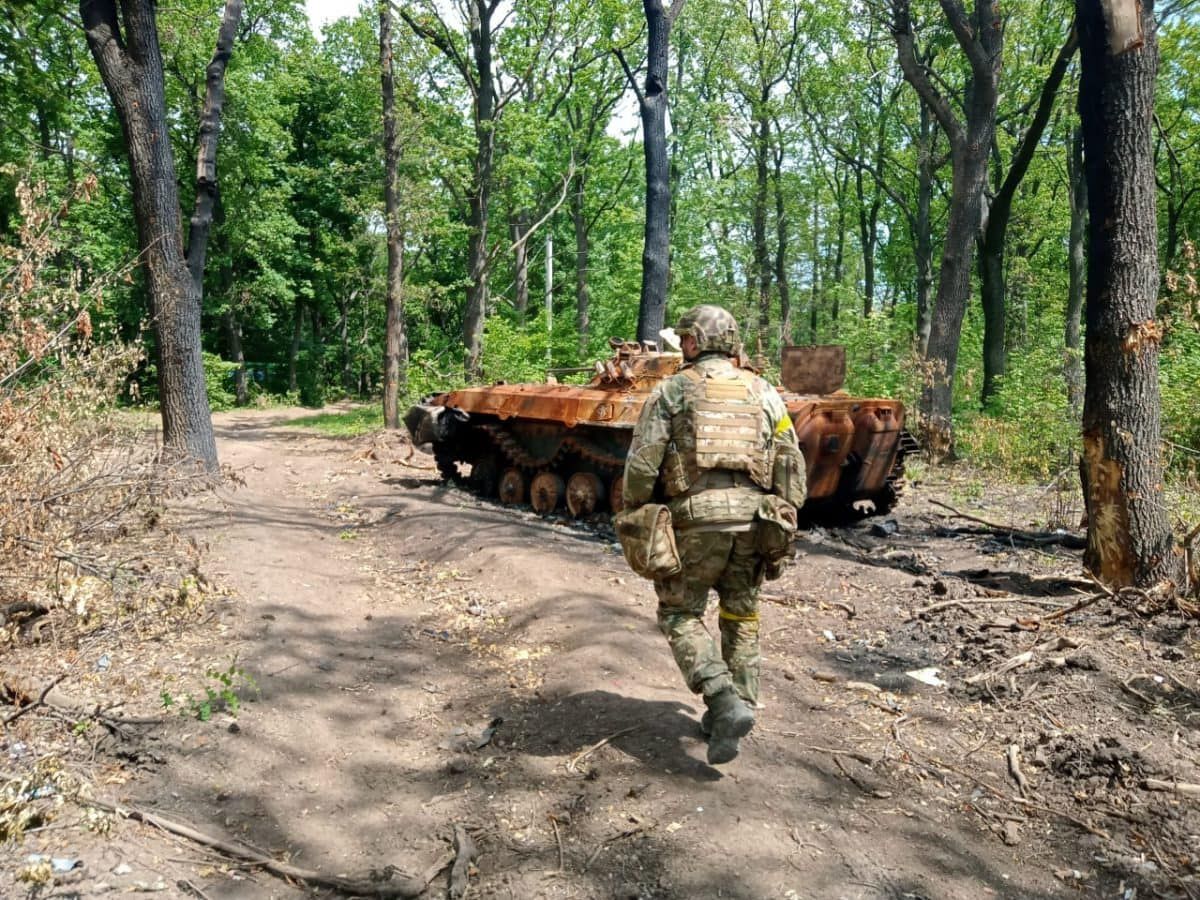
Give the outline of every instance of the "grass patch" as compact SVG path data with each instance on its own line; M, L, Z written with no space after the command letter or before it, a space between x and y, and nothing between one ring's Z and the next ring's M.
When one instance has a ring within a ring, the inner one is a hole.
M317 430L323 434L336 437L354 437L383 428L382 410L378 404L353 408L344 412L326 413L305 417L288 422L287 426L309 428Z

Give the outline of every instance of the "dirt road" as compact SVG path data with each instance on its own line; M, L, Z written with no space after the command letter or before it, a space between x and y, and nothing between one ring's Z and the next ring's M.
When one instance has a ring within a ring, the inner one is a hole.
M217 417L221 459L243 473L245 486L191 502L178 512L182 526L208 544L207 573L233 591L203 665L228 675L246 701L237 717L174 720L156 743L157 766L126 786L123 799L324 872L361 876L389 865L418 873L445 856L454 823L466 824L479 849L469 897L515 898L930 898L1122 896L1143 877L1161 886L1195 874L1166 836L1138 857L1128 835L1141 813L1153 812L1183 847L1195 839L1196 815L1152 806L1179 802L1136 792L1135 775L1195 780L1195 738L1176 706L1166 718L1118 704L1117 622L1101 640L1064 629L1031 633L1017 622L1074 602L1077 556L1050 545L1034 553L946 531L917 490L902 503L893 535L864 524L802 535L793 568L765 588L763 710L737 761L709 768L696 724L703 706L684 687L654 622L653 590L627 570L608 530L506 510L440 484L429 457L365 439L333 439L284 424L285 414L255 411ZM145 867L166 874L168 894L186 879L210 897L301 897L314 891L209 859L196 848L123 824ZM1195 667L1187 633L1151 636L1141 668L1159 671L1173 646ZM1055 662L987 675L1026 648ZM1005 762L1014 745L1029 788L1023 799ZM1127 814L1123 821L1081 803L1079 790ZM1096 759L1105 737L1118 748L1109 774ZM443 873L428 896L445 896ZM936 603L942 608L912 619L912 612ZM1091 646L1093 667L1075 656Z

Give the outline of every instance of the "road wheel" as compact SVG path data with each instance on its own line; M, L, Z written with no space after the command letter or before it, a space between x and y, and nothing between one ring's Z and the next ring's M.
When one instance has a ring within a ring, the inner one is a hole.
M545 515L554 511L562 501L565 491L563 479L553 472L545 471L535 475L530 485L530 503L534 510L540 514Z

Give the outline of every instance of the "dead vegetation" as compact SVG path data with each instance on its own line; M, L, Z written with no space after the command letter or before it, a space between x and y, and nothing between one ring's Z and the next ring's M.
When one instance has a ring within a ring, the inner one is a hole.
M94 322L101 317L106 279L84 284L52 237L71 203L86 202L94 182L87 178L69 201L48 209L43 187L22 184L19 193L24 219L19 244L0 248L0 609L0 725L9 766L0 789L0 840L18 840L26 830L51 828L74 798L86 796L104 771L96 752L106 740L122 740L157 718L125 715L119 702L92 695L96 676L108 668L111 650L195 618L207 587L199 571L198 546L163 529L160 516L166 498L198 487L196 479L161 466L143 430L115 408L127 377L143 356L140 342L124 342ZM96 828L103 815L80 809L79 823ZM31 866L25 876L34 884L46 881L45 867Z

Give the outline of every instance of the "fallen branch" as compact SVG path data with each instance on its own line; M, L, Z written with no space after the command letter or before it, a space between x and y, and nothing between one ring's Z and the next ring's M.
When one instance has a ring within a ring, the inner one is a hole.
M1200 784L1184 782L1166 781L1148 778L1142 781L1141 786L1145 789L1150 791L1176 793L1185 796L1200 797Z
M4 719L2 724L6 727L28 712L45 705L46 698L53 688L66 678L68 674L64 673L52 680L41 692L37 700L20 708L15 712L11 714Z
M449 879L448 897L452 900L460 900L464 897L469 886L470 863L475 858L477 851L473 841L462 824L455 824L454 829L454 838L455 856Z
M584 872L588 869L605 847L614 842L640 833L654 827L653 823L649 826L644 826L640 824L603 840L593 851L589 856L583 867Z
M558 854L558 867L556 871L560 873L564 870L564 850L560 833L557 822L557 818L551 814L548 817L551 822L557 846Z
M969 533L982 533L1036 546L1043 546L1051 544L1059 544L1070 549L1086 549L1086 539L1080 536L1066 533L1042 532L1034 532L1003 526L963 512L947 504L932 499L928 501L933 505L947 510L955 517L974 522L988 529L982 532L978 529L971 529ZM952 529L956 531L966 531L963 529Z
M1007 752L1007 757L1008 769L1015 782L1022 797L1028 796L1028 783L1026 778L1021 769L1019 759L1019 746L1014 743L1009 745Z
M832 759L840 771L864 794L879 799L888 799L893 796L892 792L887 790L875 788L861 781L850 772L841 761L840 756L834 755Z
M81 803L123 818L143 823L218 851L233 858L247 862L283 879L290 879L330 889L347 895L380 898L416 898L423 894L431 881L454 858L448 855L436 863L423 874L417 876L400 873L400 878L383 881L361 880L328 875L278 861L261 851L239 846L204 833L190 826L136 808L124 807L98 800L80 800Z
M1027 650L1009 659L995 669L963 679L966 684L975 684L1007 673L1032 661L1034 654L1033 650Z
M582 751L565 764L568 771L574 773L576 769L577 764L585 759L594 752L618 737L619 737L636 730L637 726L632 726L621 730L605 738Z

